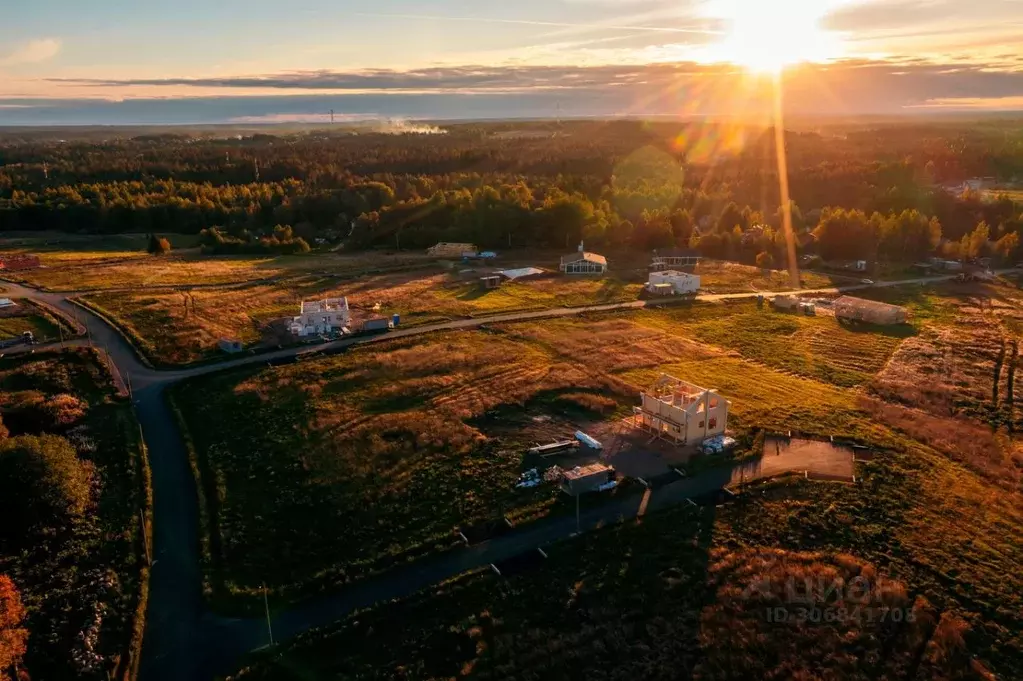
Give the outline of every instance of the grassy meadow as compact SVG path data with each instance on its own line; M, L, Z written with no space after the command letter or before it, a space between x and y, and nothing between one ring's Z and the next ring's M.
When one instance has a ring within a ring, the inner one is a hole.
M38 314L27 314L14 316L0 316L0 340L17 337L26 332L31 332L37 340L60 337L58 326L45 316Z
M284 598L326 583L348 580L391 562L450 545L453 527L493 516L534 517L551 511L551 491L520 493L510 490L522 466L523 447L502 437L489 437L477 427L479 419L507 408L548 405L559 395L602 395L621 407L636 404L638 392L664 371L722 390L733 402L733 423L738 427L771 427L844 435L888 445L891 435L866 419L855 392L748 361L728 349L710 346L627 314L497 325L489 331L453 332L388 343L309 363L201 378L174 391L192 439L209 509L209 590L220 597L253 595L264 578ZM337 522L306 523L307 517L337 518ZM290 547L285 558L278 554L282 540Z
M127 402L118 397L104 365L94 353L85 349L0 358L0 409L10 436L52 434L68 438L93 479L89 514L69 530L49 531L27 547L8 551L0 544L0 573L12 577L27 610L28 649L23 668L34 678L100 678L119 669L118 678L136 659L141 646L141 613L145 607L146 579L140 512L148 512L148 470L138 437L138 426Z
M612 377L592 373L542 350L480 332L439 334L424 341L399 341L315 362L209 377L174 388L173 396L191 435L207 508L209 588L214 597L255 596L263 579L283 599L326 584L342 582L415 556L452 545L455 526L507 515L515 519L546 514L556 502L557 492L549 487L523 491L512 489L520 471L522 448L503 449L500 442L488 439L469 422L500 406L523 405L569 392L624 396L624 388Z
M347 295L356 320L378 314L400 314L404 326L421 325L469 316L637 300L641 286L612 279L575 279L553 278L506 284L497 290L484 291L474 282L455 281L449 274L397 273L368 275L351 280L341 280L333 276L309 275L230 288L150 291L119 291L85 295L84 301L120 323L150 358L165 364L185 364L216 356L218 339L231 336L252 347L294 342L281 322L297 314L301 300Z
M732 401L732 429L764 428L851 437L881 449L870 463L858 464L856 486L784 480L758 484L737 504L695 518L682 508L550 549L551 561L537 572L504 580L480 573L364 614L255 662L245 678L302 678L324 674L389 678L400 668L418 678L446 678L452 675L546 679L536 665L553 659L553 669L607 670L602 655L636 654L636 661L678 655L695 678L751 678L793 669L808 645L841 657L850 678L896 678L912 669L941 678L985 678L983 668L1011 675L1023 669L1020 566L1023 562L1023 496L1012 481L1015 436L963 411L952 429L936 429L938 414L913 404L912 381L882 391L881 384L920 340L977 326L967 300L945 293L915 291L915 323L899 329L848 328L829 316L809 317L756 309L755 303L707 304L498 325L491 328L396 341L313 362L198 379L174 394L193 438L207 504L210 591L221 604L254 604L264 578L279 602L451 544L453 526L497 515L534 518L557 510L549 490L512 491L524 448L511 436L489 434L479 423L527 406L543 411L565 394L604 395L624 408L663 371L721 391ZM900 603L920 614L921 627L767 628L727 583L763 552L790 551L789 567L799 575L850 570L882 575L901 584ZM769 640L778 657L746 654L751 642ZM968 446L976 437L1004 454L996 467L982 448ZM536 658L512 641L535 641ZM585 622L573 603L587 593ZM970 383L959 380L954 387L966 397ZM880 654L869 653L881 638L888 641ZM603 408L585 418L608 418ZM398 628L372 624L400 620Z
M13 309L6 309L0 312L0 340L17 337L26 332L31 332L37 341L56 340L60 338L62 331L65 339L74 335L74 330L62 319L50 311L21 298L14 301L18 306Z
M1015 678L1023 672L1021 577L1023 512L1015 497L987 497L974 476L929 450L908 443L906 452L891 451L863 467L860 485L838 485L788 479L755 484L732 505L699 509L678 507L544 548L549 558L531 571L504 578L484 570L428 589L409 599L381 605L255 657L235 679L390 678L612 679L651 678L735 679L764 678L815 678L824 667L841 679L972 679ZM798 615L800 608L819 608L832 622L769 621L767 609L781 606ZM857 593L841 587L829 594L828 586L855 580L870 587ZM786 587L792 582L807 601L793 604Z

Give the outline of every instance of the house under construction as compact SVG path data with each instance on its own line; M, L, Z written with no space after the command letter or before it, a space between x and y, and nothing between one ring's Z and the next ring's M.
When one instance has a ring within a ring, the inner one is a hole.
M706 439L726 432L730 402L714 390L703 388L663 373L651 389L641 394L642 406L634 408L635 421L637 426L675 445L699 444Z

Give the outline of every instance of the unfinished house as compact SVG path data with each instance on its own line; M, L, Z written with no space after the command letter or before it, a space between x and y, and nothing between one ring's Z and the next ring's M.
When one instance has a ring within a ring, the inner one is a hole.
M562 257L560 263L559 269L562 273L569 274L604 274L607 270L607 261L604 256L580 250L579 251Z
M844 296L834 301L834 310L836 318L842 320L864 322L882 325L904 324L908 318L908 311L903 307L850 296Z
M476 257L478 250L475 244L467 243L441 242L427 249L427 254L436 257L451 258Z
M694 294L698 292L701 285L700 276L673 270L650 272L647 290L651 293L659 295L679 295Z
M677 268L694 267L699 264L701 257L697 251L689 249L662 249L653 252L650 270L657 271L671 270Z
M299 316L294 317L289 327L290 332L301 337L332 333L350 325L350 312L347 297L326 299L321 301L302 301Z
M699 444L708 438L724 434L726 430L730 402L714 390L703 388L663 373L660 378L650 390L641 394L642 406L634 408L635 421L637 426L675 445Z

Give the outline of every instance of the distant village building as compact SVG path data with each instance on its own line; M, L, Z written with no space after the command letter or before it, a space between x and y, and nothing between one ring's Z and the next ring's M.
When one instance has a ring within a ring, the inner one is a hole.
M0 270L13 271L37 268L41 266L38 256L26 254L14 254L12 255L4 255L0 256Z
M585 251L584 246L581 242L578 251L562 257L560 263L559 270L566 274L604 274L607 270L607 261L604 256Z
M834 309L836 318L852 321L858 321L884 325L902 324L908 320L908 311L903 307L850 296L843 296L834 302Z
M658 271L697 266L702 258L697 251L690 249L659 249L653 253L650 269Z
M697 444L709 438L726 433L730 402L715 390L703 388L663 373L660 378L651 389L641 394L642 406L633 408L637 426L676 445Z
M300 315L293 318L289 328L292 333L301 337L336 332L350 324L350 312L347 298L342 297L315 301L302 301L300 309Z
M657 271L649 273L649 280L647 284L647 290L651 293L661 295L678 295L693 294L699 291L701 284L700 277L689 273L671 270Z
M499 288L503 278L499 275L488 275L480 278L480 286L484 289L494 289Z
M441 242L427 249L427 254L431 256L449 258L476 257L478 250L475 244L468 243L446 242Z

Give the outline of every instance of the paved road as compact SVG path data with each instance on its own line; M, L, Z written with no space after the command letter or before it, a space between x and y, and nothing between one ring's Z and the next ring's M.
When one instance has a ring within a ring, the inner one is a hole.
M183 379L225 369L339 350L354 346L448 330L475 328L487 324L571 316L584 313L663 306L673 301L641 301L496 315L401 329L377 336L349 338L313 346L297 347L208 365L169 371L156 370L145 364L122 335L98 316L71 303L66 297L74 292L51 293L5 282L5 295L41 301L85 325L90 342L107 353L122 382L132 385L135 405L149 451L154 487L154 558L141 675L146 680L200 679L231 671L242 654L267 643L264 621L216 617L205 610L201 590L196 489L182 438L162 393L168 386ZM471 569L571 535L575 530L575 518L554 518L483 544L422 561L345 589L336 594L278 615L274 622L275 638L280 641L310 628L332 622L353 609L412 593L430 584ZM683 502L685 498L718 489L728 483L730 471L704 473L697 479L679 482L652 493L645 509L654 509ZM588 511L583 518L583 530L637 515L639 499L630 499ZM751 292L701 295L699 300L718 301L778 295L779 292ZM950 280L949 276L876 283L875 287L933 283ZM858 284L847 286L806 290L802 294L830 294L865 289L871 285Z

